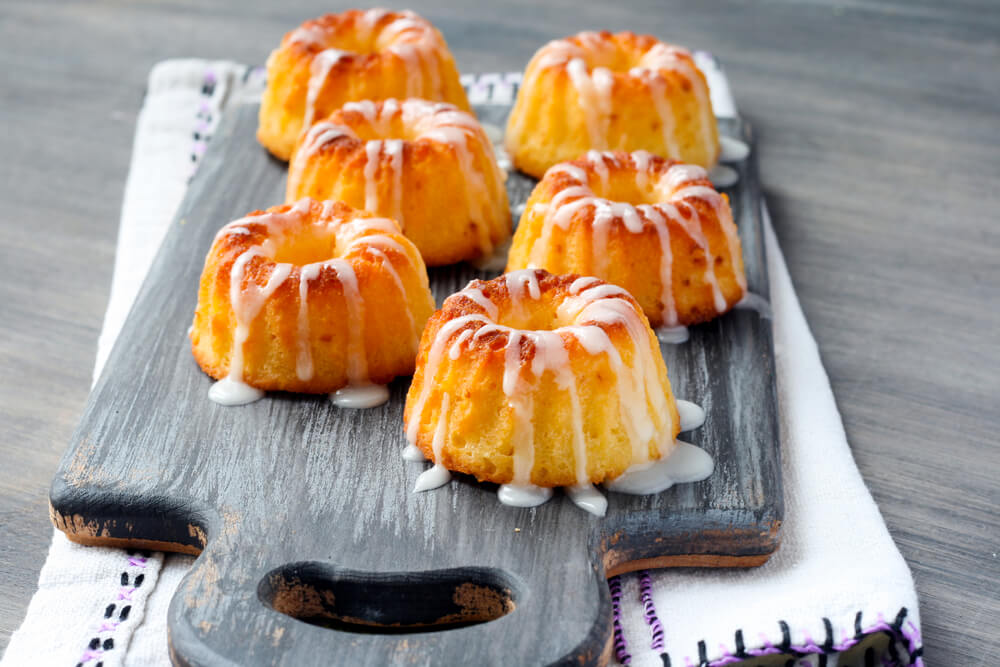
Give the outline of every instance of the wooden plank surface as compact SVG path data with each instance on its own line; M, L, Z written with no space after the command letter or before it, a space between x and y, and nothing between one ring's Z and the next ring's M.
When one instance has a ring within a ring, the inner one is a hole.
M407 378L391 383L389 403L372 410L342 410L320 397L273 393L251 405L228 409L207 399L212 381L194 363L186 331L194 308L205 252L223 223L282 199L286 169L256 143L257 104L233 104L226 112L89 401L52 484L51 505L58 527L84 543L156 544L206 550L175 593L168 621L172 655L181 664L326 664L326 656L337 655L344 665L383 665L395 662L403 649L412 664L457 664L472 654L485 664L592 663L610 647L611 603L605 577L650 565L753 566L764 562L777 546L783 513L771 325L756 312L740 309L691 330L689 342L661 345L676 395L701 403L708 415L704 426L682 436L713 456L716 468L707 480L647 496L608 493L608 515L599 519L579 510L561 493L542 506L526 509L500 507L493 486L462 475L442 489L416 495L411 488L426 465L404 462L402 416ZM360 615L370 623L390 626L479 613L475 608L455 611L452 592L469 588L492 591L489 600L508 597L519 611L485 625L417 635L322 631L293 621L261 603L259 596L296 618L304 611L288 604L289 590L334 598L312 616L339 622ZM768 298L758 178L752 156L738 163L739 182L728 190L741 239L750 292ZM438 304L473 279L495 277L462 263L430 270L431 287ZM515 171L506 181L511 208L522 207L534 181ZM490 105L474 109L482 122L504 127L509 106ZM752 145L749 129L725 119L719 129Z
M928 664L993 665L1000 640L993 621L1000 612L1000 512L997 380L1000 276L997 179L1000 174L1000 68L996 68L1000 19L994 3L873 2L625 4L550 2L539 10L526 0L445 9L443 1L411 5L440 26L465 71L520 69L541 42L584 28L640 28L673 41L714 51L725 63L743 112L758 129L764 184L794 281L823 353L856 458L914 575L920 595ZM0 581L0 647L21 620L52 532L45 513L48 483L87 397L94 348L106 301L123 185L144 81L153 62L172 56L204 56L260 63L287 28L320 11L314 3L216 2L169 0L145 4L7 1L0 8L0 124L1 265L7 277L0 285Z

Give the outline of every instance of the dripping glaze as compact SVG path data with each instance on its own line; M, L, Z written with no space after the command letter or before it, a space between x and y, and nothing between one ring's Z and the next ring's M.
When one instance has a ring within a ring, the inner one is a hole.
M370 384L364 340L364 303L353 265L344 259L334 258L297 267L290 263L273 262L276 251L275 238L284 234L291 225L303 223L313 204L311 199L301 199L283 213L274 212L245 217L223 227L216 236L217 241L227 235L245 236L250 234L249 225L261 225L267 231L264 241L246 249L235 259L229 273L229 295L236 324L227 375L209 388L209 399L222 405L242 405L263 398L264 392L244 383L244 346L249 337L252 324L275 291L289 279L296 280L299 299L295 337L295 372L300 380L309 381L314 375L310 334L309 301L310 284L323 273L334 276L342 287L350 324L347 328L347 367L348 385L331 396L333 403L342 407L372 407L388 400L386 387ZM413 260L403 247L384 233L397 233L395 225L388 219L359 217L349 221L333 218L327 201L322 207L318 220L307 224L324 225L333 235L335 226L349 226L357 236L345 248L346 253L359 246L379 259L381 266L391 276L405 303L410 303L404 286L385 250L395 250L412 265ZM247 266L257 256L270 263L271 272L263 288L251 279L244 288ZM412 349L417 350L419 331L412 312L407 308L407 320Z
M587 31L570 38L549 42L535 55L528 67L522 89L534 90L543 72L552 68L564 68L576 93L591 147L602 150L608 148L608 129L614 110L614 91L617 79L632 79L641 82L649 91L660 125L667 157L679 157L681 152L676 133L677 121L669 93L674 88L693 91L700 112L698 137L705 155L713 155L716 149L712 131L715 121L706 86L689 50L659 42L640 55L637 64L626 72L613 72L605 66L588 66L588 60L602 52L616 47L598 33ZM521 115L510 128L511 137L524 137L527 118Z
M584 276L571 283L567 296L557 309L569 321L587 321L585 325L572 324L553 330L519 330L496 323L497 307L474 282L450 298L466 298L475 311L450 320L439 329L428 352L423 385L408 422L406 433L409 444L402 454L408 461L423 459L415 445L418 428L439 367L446 354L456 359L462 343L496 331L506 336L501 387L514 415L512 442L513 474L511 481L498 487L499 502L516 507L535 507L552 498L553 490L531 483L534 460L533 400L539 377L550 372L558 387L568 393L573 428L572 438L576 483L566 488L566 496L581 509L601 517L607 510L607 499L589 481L582 409L564 338L575 338L589 355L607 355L616 378L621 420L633 447L629 474L650 477L680 479L675 466L663 464L680 445L662 435L674 431L670 420L658 431L652 414L670 415L666 400L648 369L654 368L650 346L635 343L648 337L645 324L632 304L623 300L624 289ZM452 397L443 393L430 448L434 465L419 476L414 490L425 491L446 484L452 476L441 462ZM539 300L541 292L535 271L522 269L503 276L514 312L525 310L528 301ZM597 323L625 323L637 359L632 369L625 365L607 333ZM681 431L700 427L705 414L693 403L678 401ZM521 343L533 344L535 352L530 361L521 361ZM650 459L648 442L658 442L659 460Z
M543 266L554 228L568 230L579 211L586 211L593 231L592 260L596 274L605 273L608 260L607 243L612 226L638 235L651 226L655 230L660 249L660 275L663 330L659 334L663 342L678 343L688 340L686 330L680 327L674 292L673 259L671 247L671 228L684 233L709 257L711 252L697 207L691 203L697 199L710 205L720 219L728 216L722 196L712 188L696 183L707 179L707 170L695 165L675 163L659 176L655 188L666 200L660 203L634 205L598 197L591 185L591 174L607 188L610 167L617 169L627 168L635 172L637 183L649 183L651 154L642 150L627 155L628 164L622 164L619 154L591 150L585 157L589 170L567 162L549 169L548 175L563 173L568 177L563 187L544 206L541 232L528 253L530 266ZM720 313L727 311L727 303L720 287L714 262L705 262L705 281L711 287L716 311ZM739 266L739 244L734 229L722 224L731 266ZM734 271L741 290L746 291L745 276L742 271Z
M315 154L342 137L359 148L363 162L360 173L363 180L364 208L396 219L405 233L407 226L406 209L402 200L404 174L410 167L414 146L426 142L448 147L453 151L463 177L464 187L454 195L462 198L475 232L480 255L488 260L495 251L490 229L492 220L491 193L502 190L504 178L495 160L478 160L477 155L493 155L494 147L474 116L452 105L416 99L402 100L388 99L376 103L369 100L347 103L332 118L338 118L339 122L319 121L305 133L289 169L289 193L297 192ZM377 136L390 136L394 121L402 125L410 139L373 139L362 143L357 131L358 124L365 123ZM344 174L345 178L354 178L354 171ZM356 113L361 119L350 117Z
M408 9L394 14L393 19L384 25L378 25L391 13L383 9L372 9L362 13L355 25L358 40L367 43L383 42L388 44L375 56L391 55L403 61L407 75L405 87L407 97L421 97L442 98L444 90L439 71L437 51L439 47L433 27L425 20ZM310 74L307 85L303 128L310 128L318 113L320 95L327 86L331 71L342 61L366 57L362 54L331 48L324 48L314 56L310 65ZM329 29L318 26L303 26L292 32L289 41L324 47L330 36ZM425 62L430 76L430 87L425 89L422 78Z

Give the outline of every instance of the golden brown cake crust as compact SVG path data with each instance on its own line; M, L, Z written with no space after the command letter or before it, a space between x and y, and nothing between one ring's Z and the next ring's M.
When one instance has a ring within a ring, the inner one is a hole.
M429 321L423 335L415 375L408 394L404 417L408 439L431 460L484 481L545 486L568 486L583 483L599 483L621 475L633 462L657 459L671 450L680 425L659 347L636 301L623 290L594 278L551 274L542 270L524 270L489 281L475 281L448 299Z
M352 383L383 383L412 372L419 333L434 307L425 268L417 250L400 232L395 222L338 203L306 200L253 213L222 228L207 256L199 290L199 299L191 331L192 351L201 368L216 380L234 375L233 359L238 359L240 381L262 390L328 393ZM246 340L238 344L236 335L242 321L245 326Z
M452 103L463 109L470 109L454 61L442 36L428 21L410 11L395 12L375 9L366 11L353 10L312 19L285 35L279 48L273 51L267 62L267 88L262 98L258 140L279 159L287 160L301 131L315 119L326 117L345 103L353 100L415 97Z
M534 56L527 67L507 127L505 142L516 168L539 179L549 166L578 157L589 149L631 151L645 149L657 154L704 166L715 164L719 154L718 134L707 85L690 52L683 48L658 41L655 37L628 32L612 33L606 31L582 33L546 44Z
M511 218L503 175L495 161L492 144L474 116L449 104L410 99L399 101L392 99L378 102L366 101L349 103L301 134L290 165L286 197L289 202L307 196L319 199L335 199L398 220L405 235L413 241L430 267L487 256L511 235Z
M703 168L668 160L642 151L634 153L589 151L583 158L551 167L531 194L516 232L508 258L507 271L536 266L552 271L593 275L624 288L635 297L654 326L689 325L707 321L727 311L744 296L746 288L741 245L726 195L716 192Z

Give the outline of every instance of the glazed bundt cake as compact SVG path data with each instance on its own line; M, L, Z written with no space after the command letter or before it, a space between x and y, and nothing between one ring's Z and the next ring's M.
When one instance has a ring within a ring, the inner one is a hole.
M553 275L541 270L522 270L486 282L477 280L447 299L430 320L422 336L416 371L407 398L404 416L407 439L439 468L473 474L477 479L502 484L501 499L506 491L520 497L510 504L533 505L549 498L539 487L567 486L571 494L593 490L591 485L616 478L629 469L670 455L679 429L678 413L657 342L636 301L620 288L589 277Z
M307 200L255 212L224 226L218 233L205 261L190 338L195 359L207 374L218 380L210 395L223 404L239 404L260 398L262 389L325 394L344 388L386 383L395 377L412 373L421 329L434 309L425 267L418 252L394 222L337 202Z
M301 131L312 124L313 119L324 118L347 102L355 100L416 97L449 102L467 110L469 106L454 61L442 36L429 22L410 11L392 12L381 9L353 10L309 20L283 38L281 46L267 60L267 86L260 109L258 140L279 159L287 160Z
M401 102L391 99L380 102L365 101L349 103L302 134L289 168L286 200L293 201L307 195L319 199L335 199L395 219L420 251L427 265L441 265L488 255L496 245L510 237L511 221L503 175L497 166L491 143L474 116L449 104L410 99Z
M648 150L652 153L707 167L718 161L719 139L706 80L687 50L657 41L654 37L627 32L615 33L605 32L586 32L548 43L535 54L526 69L507 127L505 142L516 168L538 178L553 164L577 158L588 150Z
M624 288L639 302L653 326L677 326L704 322L732 308L747 293L741 246L727 197L714 189L703 168L657 157L643 151L633 153L589 151L583 159L552 166L532 192L515 233L508 257L507 271L539 267L555 273L575 273L595 276Z

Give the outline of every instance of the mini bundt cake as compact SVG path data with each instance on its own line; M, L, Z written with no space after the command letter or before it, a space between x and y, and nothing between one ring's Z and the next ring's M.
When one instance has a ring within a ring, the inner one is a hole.
M590 277L552 275L540 269L513 272L486 282L477 280L447 299L423 332L415 374L407 398L404 416L407 439L438 467L465 473L512 488L567 486L571 493L622 475L628 468L660 459L673 451L679 427L678 412L657 341L636 301L622 289ZM541 494L524 505L544 502L548 495Z
M654 327L686 325L707 321L732 308L747 293L741 245L726 196L714 190L703 168L657 157L642 150L631 154L589 151L583 159L552 166L532 192L515 233L508 257L507 271L539 267L555 273L575 273L595 276L626 289L640 304Z
M267 86L260 109L258 140L279 159L287 160L301 131L311 125L313 119L324 118L346 102L356 100L416 97L449 102L465 110L469 107L453 58L442 35L426 20L410 11L394 12L380 9L352 10L307 21L297 29L285 35L279 48L272 52L267 62Z
M226 225L218 233L205 261L190 338L195 358L206 374L223 381L213 386L211 398L225 404L239 404L260 398L262 389L325 394L342 388L386 383L397 376L412 374L420 333L434 308L426 271L418 251L393 222L336 202L305 200L256 212Z
M574 159L591 149L631 151L645 149L659 155L708 167L718 161L719 139L706 80L687 50L657 41L654 37L627 32L615 33L585 32L546 44L535 54L526 69L507 127L505 142L516 168L538 178L553 164Z
M484 256L510 236L511 220L503 174L498 167L490 140L474 117L452 105L409 98L401 102L391 99L380 102L365 101L349 103L326 119L313 125L299 140L288 172L287 201L294 201L306 195L319 199L335 199L397 220L406 236L416 245L428 265L441 265Z

